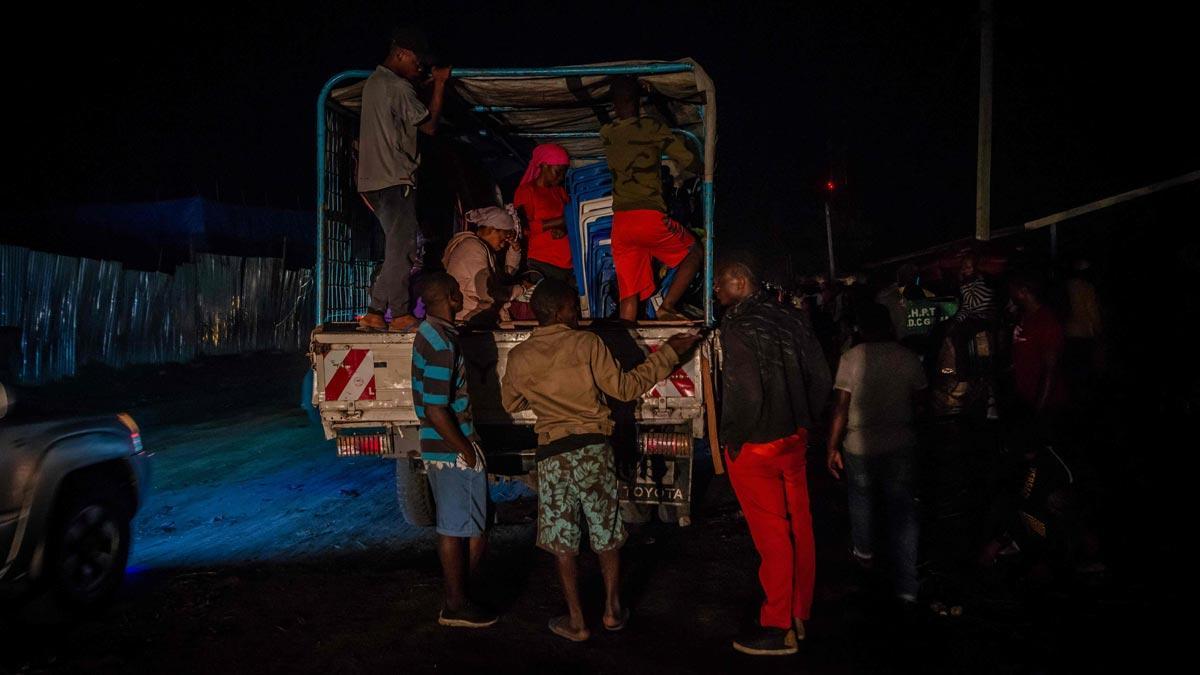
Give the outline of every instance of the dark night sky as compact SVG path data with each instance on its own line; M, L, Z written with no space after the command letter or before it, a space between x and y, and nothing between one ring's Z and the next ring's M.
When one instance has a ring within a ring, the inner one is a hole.
M326 78L341 70L374 66L401 6L416 6L413 15L458 65L544 65L624 59L695 57L712 74L719 94L719 233L761 245L760 231L812 234L823 181L832 166L843 166L847 183L840 196L874 228L877 254L898 252L973 232L978 60L975 3L742 3L584 3L570 5L445 2L356 4L326 2L309 9L302 3L191 6L185 12L156 3L140 10L92 7L81 14L57 10L8 25L24 38L6 43L10 109L8 134L19 146L6 187L6 209L83 201L131 201L205 194L233 201L291 207L313 205L314 98ZM997 1L994 216L998 228L1200 168L1200 110L1195 99L1194 25L1166 4L1140 3L1109 11L1095 3L1047 11L1043 3Z

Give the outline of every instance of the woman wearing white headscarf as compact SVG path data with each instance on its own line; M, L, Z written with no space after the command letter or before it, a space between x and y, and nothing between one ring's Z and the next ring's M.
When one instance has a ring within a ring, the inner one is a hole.
M500 207L486 207L469 211L465 214L466 220L478 226L475 232L465 231L454 236L447 245L442 260L444 267L458 282L464 298L463 307L454 319L460 321L483 321L487 323L509 320L505 306L524 291L521 283L510 286L502 283L496 257L507 245L510 250L516 250L516 224L508 210Z

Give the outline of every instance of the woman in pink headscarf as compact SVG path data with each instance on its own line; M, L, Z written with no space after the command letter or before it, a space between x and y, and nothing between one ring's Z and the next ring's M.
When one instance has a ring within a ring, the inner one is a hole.
M528 227L528 266L545 277L558 279L574 286L571 254L565 228L564 209L569 199L562 185L569 162L568 152L558 144L539 144L534 150L528 167L514 195L514 205L519 208Z

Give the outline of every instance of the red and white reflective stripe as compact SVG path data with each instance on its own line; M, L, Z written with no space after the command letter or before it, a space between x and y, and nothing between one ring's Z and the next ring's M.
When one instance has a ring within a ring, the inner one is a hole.
M694 380L681 368L671 373L667 379L655 385L649 395L654 398L669 397L691 397L695 395L696 389Z
M696 387L694 382L688 374L682 369L678 369L669 376L669 381L679 393L680 396L689 397L694 396L696 392Z
M656 384L648 395L653 398L672 397L695 397L696 389L695 383L683 368L679 368L670 374L667 379ZM658 350L658 346L653 346L649 349L652 353Z
M339 400L347 401L376 399L376 387L373 356L370 349L335 349L327 353L324 360L325 388L325 401Z

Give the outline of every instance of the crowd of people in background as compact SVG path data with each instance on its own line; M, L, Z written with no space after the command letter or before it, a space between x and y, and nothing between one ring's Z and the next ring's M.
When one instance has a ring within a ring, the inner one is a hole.
M998 258L985 261L994 273L984 273L981 253L968 249L946 254L923 267L903 262L873 284L861 273L832 282L819 275L790 288L771 286L775 300L806 312L837 375L825 462L832 476L847 480L852 562L867 571L874 567L876 540L886 542L895 595L904 600L916 598L920 520L937 517L939 501L955 498L955 488L988 503L979 513L977 538L962 544L961 555L973 554L984 567L1016 558L1043 576L1086 574L1100 579L1105 569L1094 519L1097 489L1088 483L1087 415L1090 401L1105 372L1105 336L1098 295L1086 260L1064 266L1013 264ZM947 462L959 462L970 473L966 488L943 479ZM912 508L916 497L924 497L921 510ZM921 467L935 466L922 477Z

